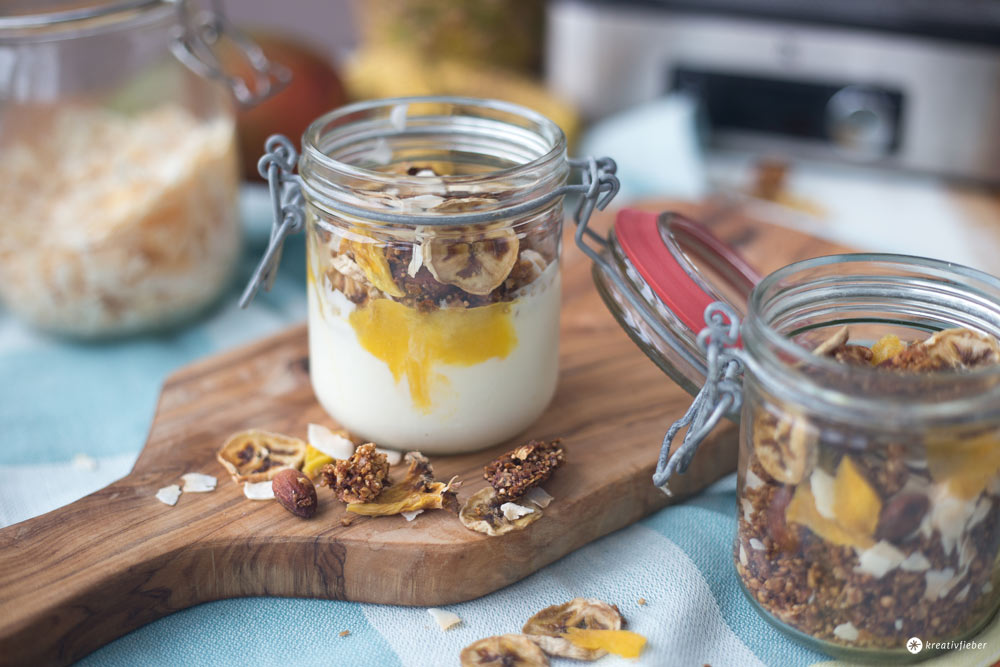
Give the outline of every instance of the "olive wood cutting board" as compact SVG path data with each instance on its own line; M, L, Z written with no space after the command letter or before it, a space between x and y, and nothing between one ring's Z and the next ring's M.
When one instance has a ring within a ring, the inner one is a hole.
M651 477L664 430L685 411L691 397L669 380L630 340L605 308L591 282L589 263L566 237L560 383L555 400L540 420L514 441L475 454L431 458L437 478L461 477L460 502L484 486L482 465L526 438L563 438L568 461L544 487L555 499L539 521L520 531L493 538L467 529L448 511L426 511L411 523L400 517L356 517L349 527L340 524L346 509L325 489L319 489L320 507L316 517L301 521L271 501L248 501L214 458L229 433L254 426L304 438L309 421L335 426L315 401L309 382L305 325L183 368L166 380L146 444L130 475L63 508L0 530L0 664L68 663L131 630L170 613L203 602L225 598L264 595L325 598L405 605L444 605L479 597L519 580L581 546L699 490L736 467L736 427L721 426L695 458L688 472L672 481L672 500L652 485ZM795 260L844 250L797 231L730 216L712 225L720 236L736 245L763 274ZM215 492L184 494L173 508L154 499L157 490L196 470L220 478ZM594 226L607 228L611 218L607 214Z

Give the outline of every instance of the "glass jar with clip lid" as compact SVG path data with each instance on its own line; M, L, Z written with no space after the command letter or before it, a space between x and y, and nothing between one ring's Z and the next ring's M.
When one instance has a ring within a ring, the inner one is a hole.
M604 207L617 190L613 161L567 159L564 134L553 122L528 109L505 102L465 98L431 97L368 101L347 106L318 118L304 134L300 159L287 139L272 136L259 168L270 184L274 213L273 241L244 297L244 304L271 278L284 236L305 227L307 233L310 373L317 399L330 415L350 432L387 447L445 454L478 450L516 435L541 415L555 392L558 375L562 202L567 193L582 194L578 218L587 218L595 206ZM566 183L573 168L583 170L583 184Z

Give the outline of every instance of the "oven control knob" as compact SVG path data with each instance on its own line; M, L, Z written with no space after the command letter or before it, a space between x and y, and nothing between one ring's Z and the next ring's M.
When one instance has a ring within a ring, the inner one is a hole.
M864 160L874 160L886 156L891 151L895 132L895 123L892 101L886 93L880 90L861 86L848 86L839 90L829 99L826 109L827 132L833 145L850 158Z

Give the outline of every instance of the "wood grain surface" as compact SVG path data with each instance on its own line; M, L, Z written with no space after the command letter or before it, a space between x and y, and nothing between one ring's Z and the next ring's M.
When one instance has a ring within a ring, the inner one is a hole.
M129 476L64 508L0 530L0 664L68 663L135 628L170 613L208 600L255 595L313 597L409 605L443 605L479 597L516 581L589 542L691 494L735 468L736 429L731 423L717 430L686 472L673 483L673 500L654 488L650 480L663 431L687 407L690 397L672 383L630 341L600 302L583 255L568 242L565 249L560 385L555 400L543 417L517 440L477 454L431 458L438 479L461 476L460 502L483 486L482 465L523 438L563 438L568 462L545 487L556 499L541 518L525 530L494 538L466 530L453 513L427 511L410 524L401 517L358 517L347 528L339 523L346 511L327 489L320 489L320 509L312 520L299 520L273 502L248 501L213 458L228 433L254 426L305 437L308 422L335 425L316 403L309 382L305 326L186 367L166 380L146 445ZM835 246L797 232L731 216L712 224L720 236L735 243L763 274L797 259L841 251ZM215 492L183 495L173 508L155 500L156 491L194 470L219 477Z

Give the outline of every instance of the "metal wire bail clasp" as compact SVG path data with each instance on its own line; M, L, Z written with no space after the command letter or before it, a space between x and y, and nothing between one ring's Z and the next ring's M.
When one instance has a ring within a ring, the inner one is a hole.
M240 308L246 308L262 286L268 292L272 287L280 260L282 247L287 236L299 232L304 225L303 200L300 180L294 173L298 157L292 142L283 135L273 135L266 141L264 154L258 162L258 171L263 178L267 179L272 207L272 225L268 247L255 270L239 301Z
M730 305L717 301L707 307L703 316L707 326L698 334L697 344L707 355L707 371L705 383L682 418L672 424L664 438L653 479L654 484L667 494L672 495L667 485L674 471L685 472L689 465L698 447L723 417L739 410L742 402L742 386L739 379L744 368L738 347L740 321L738 316ZM671 457L670 449L676 434L684 427L688 428L683 443Z

